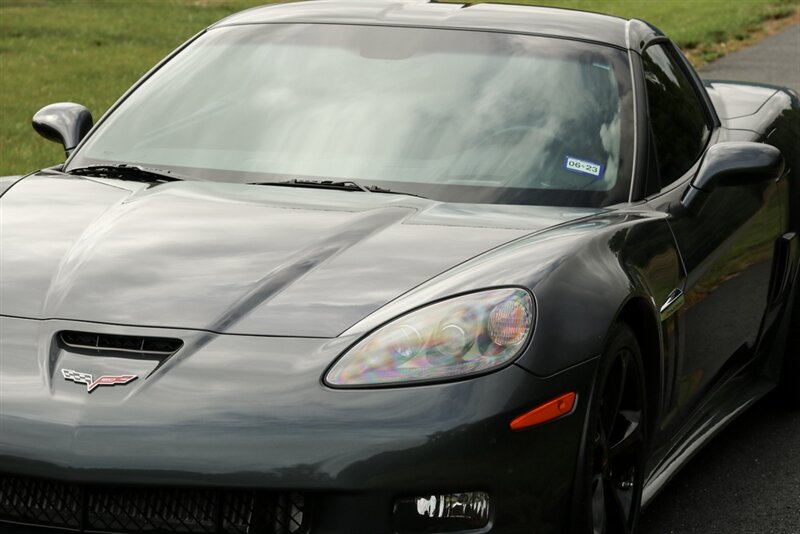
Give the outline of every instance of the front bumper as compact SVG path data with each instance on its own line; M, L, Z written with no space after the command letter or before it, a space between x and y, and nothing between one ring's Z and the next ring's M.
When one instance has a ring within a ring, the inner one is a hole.
M586 408L595 367L593 360L548 378L539 378L514 365L481 377L443 384L373 390L332 390L320 382L326 367L353 339L273 338L209 334L205 332L77 323L70 321L35 321L0 316L0 472L85 484L150 487L294 490L314 495L312 533L393 533L393 504L400 497L467 491L487 491L492 498L491 533L562 532L569 509ZM161 367L154 361L71 353L53 341L60 330L78 330L127 335L175 337L185 341L184 348ZM578 392L576 411L564 418L523 432L511 432L509 422L520 414L567 391ZM126 386L101 387L88 394L85 386L64 380L59 370L66 367L93 374L134 373L141 377Z

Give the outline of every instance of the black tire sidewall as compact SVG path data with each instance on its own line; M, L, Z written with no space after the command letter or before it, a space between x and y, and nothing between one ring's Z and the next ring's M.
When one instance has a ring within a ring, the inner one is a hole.
M787 307L787 311L790 315L780 376L777 391L782 402L791 409L800 409L800 268L795 276L791 305Z
M641 501L645 477L644 471L647 457L648 429L647 394L641 352L637 339L633 331L627 324L618 323L610 330L604 351L599 360L593 388L583 440L578 483L579 487L576 511L579 517L575 522L577 534L592 534L591 491L593 464L593 442L595 429L599 419L601 399L606 381L620 350L627 348L631 353L642 394L642 430L644 434L644 445L639 466L639 479L634 489L635 507L632 534L637 532L641 509Z

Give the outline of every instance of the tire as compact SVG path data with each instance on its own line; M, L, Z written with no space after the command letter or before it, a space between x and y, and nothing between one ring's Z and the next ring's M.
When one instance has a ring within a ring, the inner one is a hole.
M782 404L792 409L800 409L800 272L795 281L793 309L787 311L791 313L786 342L785 351L777 393L779 399Z
M647 436L645 381L640 348L632 329L625 324L617 324L610 331L607 344L600 361L592 395L587 428L582 449L583 454L578 506L579 517L577 531L583 534L634 534L638 528L644 482Z

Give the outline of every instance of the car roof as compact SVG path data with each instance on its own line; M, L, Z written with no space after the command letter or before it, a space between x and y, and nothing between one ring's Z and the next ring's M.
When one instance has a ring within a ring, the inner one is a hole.
M213 27L249 24L286 23L314 23L383 25L467 29L522 33L596 42L627 49L627 20L619 17L568 9L507 4L480 3L474 4L440 3L433 1L407 0L315 0L285 4L276 4L253 8L233 15L218 22Z

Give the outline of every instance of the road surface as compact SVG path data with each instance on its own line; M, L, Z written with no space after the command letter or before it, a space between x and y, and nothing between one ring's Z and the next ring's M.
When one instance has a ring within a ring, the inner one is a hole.
M783 410L770 397L750 409L706 446L670 483L645 511L642 520L642 534L800 534L800 413ZM800 24L796 24L752 47L729 55L700 70L702 78L754 81L787 86L800 92Z

